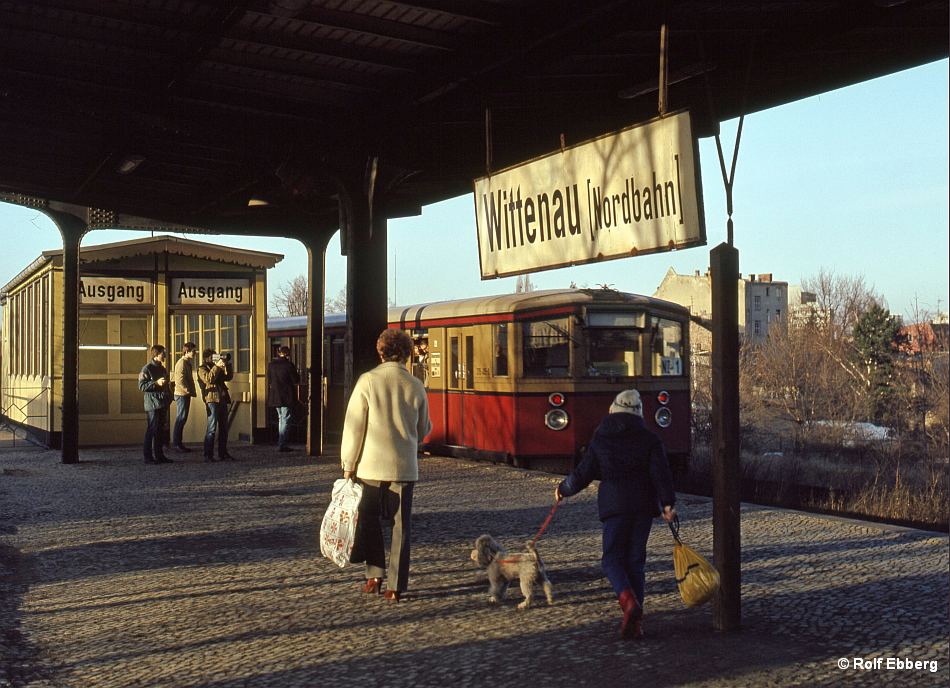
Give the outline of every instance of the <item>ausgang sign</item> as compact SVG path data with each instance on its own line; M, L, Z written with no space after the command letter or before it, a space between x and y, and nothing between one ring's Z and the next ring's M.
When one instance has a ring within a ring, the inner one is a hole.
M191 305L245 305L250 303L250 291L249 280L233 279L177 278L171 280L169 297L172 304Z
M698 152L692 133L689 112L681 112L606 135L475 180L475 196L481 276L486 279L706 244Z
M153 284L151 280L141 279L132 279L113 277L99 277L81 276L79 282L79 289L80 303L86 305L107 304L112 305L121 304L152 304Z

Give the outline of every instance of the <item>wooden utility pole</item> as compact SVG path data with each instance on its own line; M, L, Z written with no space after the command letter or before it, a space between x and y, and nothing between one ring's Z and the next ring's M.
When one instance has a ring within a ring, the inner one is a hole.
M720 574L721 586L714 605L714 623L717 630L724 631L738 630L741 622L741 571L739 446L738 291L737 284L739 277L738 250L724 242L710 252L713 321L712 334L712 382L713 414L712 441L714 560Z

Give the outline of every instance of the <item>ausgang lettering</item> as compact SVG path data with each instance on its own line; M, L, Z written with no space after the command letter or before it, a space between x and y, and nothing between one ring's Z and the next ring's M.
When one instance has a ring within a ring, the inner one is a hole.
M577 184L550 192L540 192L535 196L522 199L521 188L506 190L501 189L494 193L483 194L482 203L488 227L489 248L492 252L502 249L502 231L504 231L504 249L552 240L552 226L554 240L581 234Z
M243 299L243 289L239 286L206 286L202 285L194 286L189 286L185 281L181 281L178 292L178 297L180 304L185 299L200 300L204 300L211 304L217 301L226 300L238 303L242 303Z
M117 300L127 301L128 300L133 300L139 303L143 302L145 298L145 289L144 285L99 284L88 285L80 280L79 288L80 300L104 299L109 303L113 303Z

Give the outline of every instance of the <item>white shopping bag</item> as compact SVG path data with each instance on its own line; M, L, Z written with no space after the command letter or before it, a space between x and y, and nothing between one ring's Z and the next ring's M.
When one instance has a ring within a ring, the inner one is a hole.
M355 541L358 517L358 507L362 496L363 486L348 479L338 479L333 486L331 501L323 518L320 534L321 553L340 567L347 566Z

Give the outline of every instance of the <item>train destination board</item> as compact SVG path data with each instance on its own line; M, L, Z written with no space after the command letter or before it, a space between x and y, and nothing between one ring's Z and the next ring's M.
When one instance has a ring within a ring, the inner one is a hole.
M706 241L698 152L689 113L684 111L605 135L475 180L474 185L481 278L486 279L703 245Z

